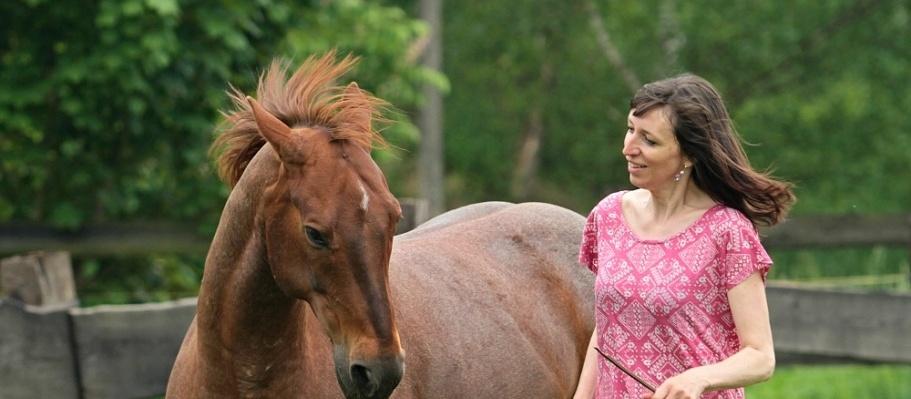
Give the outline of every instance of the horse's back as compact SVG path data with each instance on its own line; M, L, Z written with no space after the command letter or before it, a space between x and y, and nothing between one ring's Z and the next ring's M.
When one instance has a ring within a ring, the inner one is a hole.
M487 203L473 209L461 209L453 215L443 214L445 223L437 223L395 241L390 268L390 278L408 366L397 397L568 397L573 392L593 326L592 293L593 275L575 262L585 218L573 212L553 205L537 203Z
M412 230L396 237L398 240L415 238L424 234L450 226L454 224L462 223L486 216L492 213L514 204L509 202L493 201L489 201L465 206L440 214L421 224Z

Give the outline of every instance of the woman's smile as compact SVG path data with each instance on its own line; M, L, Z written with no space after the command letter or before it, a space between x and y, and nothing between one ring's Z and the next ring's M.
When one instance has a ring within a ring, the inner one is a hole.
M628 172L631 173L636 173L647 167L646 165L640 164L635 163L631 161L628 161Z

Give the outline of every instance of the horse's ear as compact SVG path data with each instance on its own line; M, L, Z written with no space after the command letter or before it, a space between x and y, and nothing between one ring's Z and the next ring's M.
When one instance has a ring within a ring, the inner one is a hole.
M283 160L287 162L286 156L288 151L292 148L291 139L291 129L284 123L268 111L252 97L247 96L246 99L250 105L258 128L263 137L274 147L276 151Z
M368 132L371 130L371 126L373 110L370 101L365 93L359 87L355 82L352 82L345 88L344 93L351 105L349 117L349 122L357 129L361 131Z

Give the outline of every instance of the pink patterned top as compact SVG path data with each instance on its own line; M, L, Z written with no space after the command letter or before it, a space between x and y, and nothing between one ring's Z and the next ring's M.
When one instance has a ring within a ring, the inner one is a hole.
M741 212L719 204L712 208L686 229L662 241L640 239L631 231L623 217L621 199L623 191L608 196L595 207L589 216L584 230L579 259L595 273L597 343L599 348L619 361L638 376L657 386L666 379L693 367L718 362L741 350L727 296L729 290L758 270L764 279L772 262L762 246L755 228ZM649 391L604 359L599 358L596 398L640 398ZM744 398L743 388L705 393L702 398Z

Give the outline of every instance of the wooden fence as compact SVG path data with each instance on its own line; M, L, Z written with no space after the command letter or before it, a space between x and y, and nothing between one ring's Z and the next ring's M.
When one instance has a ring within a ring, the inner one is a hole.
M138 398L161 394L182 338L195 312L195 298L162 303L78 308L68 256L64 253L39 253L4 259L0 271L0 398ZM794 355L878 362L911 362L911 295L854 293L813 289L771 283L767 291L779 359L787 359ZM768 246L795 248L800 247L859 245L897 245L911 248L911 224L908 217L868 217L797 219L766 232ZM75 233L46 239L47 247L72 248L78 253L106 252L101 242L113 242L108 233ZM137 245L128 251L149 252L152 248L165 251L183 251L201 244L160 244ZM0 234L1 249L8 250L29 241L21 237L12 245L4 234ZM421 208L405 212L420 213Z
M171 367L184 334L195 312L195 298L169 302L137 305L115 305L86 308L24 305L19 301L0 300L0 397L7 399L30 398L140 398L163 393ZM848 359L872 362L896 362L911 363L911 317L911 295L866 294L821 291L802 288L770 285L767 290L778 357L782 359L801 357Z
M75 255L120 255L162 253L186 253L205 254L212 236L202 234L197 227L168 223L149 223L117 223L90 225L74 230L60 230L46 225L26 224L0 224L0 254L13 254L52 249L58 251L65 251ZM427 201L417 199L403 198L400 202L404 216L397 227L397 232L401 233L412 229L421 222L429 219Z
M64 251L77 255L102 255L141 254L161 252L205 253L211 237L202 234L195 228L183 225L162 223L111 224L89 225L73 231L62 231L45 225L23 224L0 224L0 254L10 254L49 249ZM791 219L775 227L763 230L763 242L767 247L793 249L799 248L852 247L883 245L911 249L911 214L893 215L828 215L806 216ZM401 199L405 217L398 227L398 233L410 230L420 221L427 219L427 202L411 199Z

